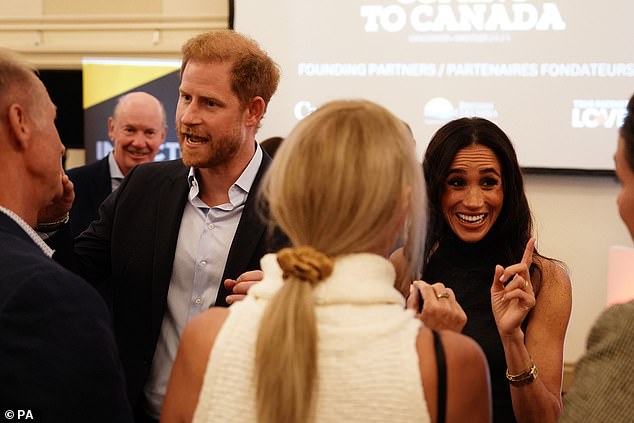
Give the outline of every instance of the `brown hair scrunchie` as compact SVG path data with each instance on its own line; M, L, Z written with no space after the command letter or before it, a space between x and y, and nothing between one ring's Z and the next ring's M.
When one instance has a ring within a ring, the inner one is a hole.
M283 277L293 276L303 281L309 282L313 285L326 278L332 273L333 267L333 261L326 255L309 246L302 246L293 248L285 248L279 251L277 255L277 261L283 271Z

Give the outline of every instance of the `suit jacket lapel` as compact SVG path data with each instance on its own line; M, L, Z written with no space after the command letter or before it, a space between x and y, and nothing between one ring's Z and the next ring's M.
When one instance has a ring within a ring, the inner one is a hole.
M163 184L159 189L156 206L157 210L156 232L154 248L154 254L152 290L152 334L158 334L166 307L167 297L181 222L183 213L187 200L189 189L187 182L187 168L181 165L168 183Z
M262 178L271 163L271 159L267 154L263 154L261 165L255 178L245 204L240 221L236 230L230 249L227 261L215 304L217 306L227 306L226 297L229 293L224 286L224 280L228 278L235 279L242 273L248 270L256 270L247 268L257 248L263 240L266 224L262 219L258 212L257 201L259 186Z
M97 174L94 182L95 186L95 193L92 197L93 203L95 210L99 210L98 209L100 205L107 196L111 193L112 189L112 185L110 172L108 159L108 155L99 161L98 170L98 174Z

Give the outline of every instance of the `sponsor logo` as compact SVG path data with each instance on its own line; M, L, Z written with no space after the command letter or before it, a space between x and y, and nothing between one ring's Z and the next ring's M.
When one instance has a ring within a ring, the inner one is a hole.
M591 99L579 99L573 101L571 116L571 124L572 128L587 128L591 129L598 128L617 128L621 127L627 114L627 100Z
M177 141L166 141L159 147L159 151L153 161L173 160L181 157L180 147ZM99 160L103 158L113 150L113 143L109 140L99 140L95 142L96 154L96 159Z
M425 125L442 125L454 119L461 117L470 117L475 116L485 118L494 121L498 118L498 113L493 102L487 101L467 101L459 100L456 107L450 100L442 97L437 97L429 100L425 105L423 111Z
M294 107L293 113L295 117L298 121L302 120L316 110L318 106L314 104L308 100L301 100L296 103Z

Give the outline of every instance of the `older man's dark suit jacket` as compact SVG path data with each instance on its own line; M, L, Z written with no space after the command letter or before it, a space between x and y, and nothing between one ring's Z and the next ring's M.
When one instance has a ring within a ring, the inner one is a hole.
M92 221L97 219L99 206L112 191L112 187L108 156L104 158L88 165L70 169L67 174L74 185L75 197L70 213L69 223L71 232L74 238L86 229Z
M69 236L65 241L59 233L50 244L57 249L55 258L69 267L73 267L90 282L97 285L104 283L112 289L114 326L128 387L129 400L134 408L138 407L144 385L148 376L166 307L167 297L180 224L189 191L187 180L188 169L179 160L138 165L130 172L120 187L107 198L101 207L99 220L94 222L75 240L74 255L68 255ZM257 199L256 192L264 172L270 163L270 158L264 153L261 165L247 200L229 252L223 278L236 278L243 272L259 268L259 260L265 253L276 250L281 243L274 244L267 241L265 225L256 209ZM226 297L229 293L221 283L215 305L226 306Z
M125 394L125 383L111 326L110 314L96 291L80 278L46 256L21 227L0 211L0 409L4 420L6 410L12 410L18 419L18 409L31 410L33 422L132 422L132 412Z

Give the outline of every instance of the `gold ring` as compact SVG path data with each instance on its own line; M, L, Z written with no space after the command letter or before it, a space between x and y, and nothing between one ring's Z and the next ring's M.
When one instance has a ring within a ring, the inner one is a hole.
M437 299L444 299L442 298L449 299L450 297L450 296L448 292L444 292L436 295Z
M524 289L528 289L529 283L526 279L525 281L524 285Z

